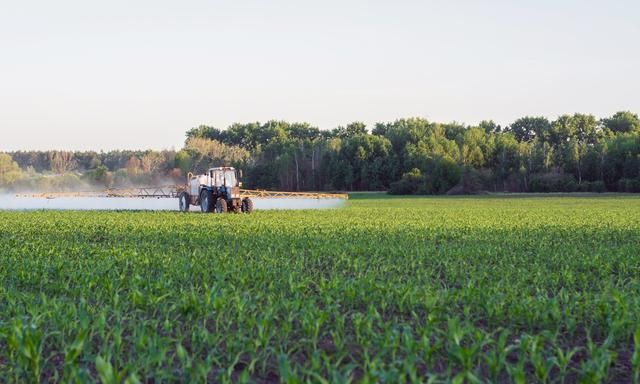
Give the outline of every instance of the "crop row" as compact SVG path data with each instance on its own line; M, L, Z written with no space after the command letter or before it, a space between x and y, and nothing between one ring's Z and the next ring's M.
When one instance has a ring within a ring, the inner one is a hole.
M630 197L558 198L447 198L351 200L345 209L317 211L259 211L252 215L212 215L151 212L0 212L0 382L85 382L99 379L104 383L149 381L164 382L426 382L565 382L638 381L640 365L640 199Z

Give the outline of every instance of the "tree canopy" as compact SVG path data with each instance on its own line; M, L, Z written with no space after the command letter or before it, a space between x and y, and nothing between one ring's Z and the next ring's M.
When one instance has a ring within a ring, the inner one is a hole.
M246 187L296 191L311 190L387 190L393 193L471 193L481 191L539 192L560 191L640 191L640 120L634 112L622 111L601 120L590 114L564 114L552 121L542 116L525 116L503 127L488 119L472 126L456 123L440 123L417 117L377 123L370 128L358 121L329 130L322 130L308 123L276 120L233 124L225 129L204 125L186 131L185 147L178 151L117 151L105 152L25 151L8 153L0 157L0 183L3 187L25 185L44 176L48 179L70 174L86 183L110 186L160 183L170 179L182 183L187 172L200 172L213 165L231 165L244 170Z

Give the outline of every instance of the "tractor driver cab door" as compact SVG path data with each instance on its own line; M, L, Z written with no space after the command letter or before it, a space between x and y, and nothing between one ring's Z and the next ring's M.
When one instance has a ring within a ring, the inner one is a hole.
M231 169L228 169L224 171L223 177L223 181L226 186L231 187L235 187L237 184L237 179L235 170Z
M212 170L211 172L212 186L219 187L223 185L223 181L222 172L221 172L217 170Z

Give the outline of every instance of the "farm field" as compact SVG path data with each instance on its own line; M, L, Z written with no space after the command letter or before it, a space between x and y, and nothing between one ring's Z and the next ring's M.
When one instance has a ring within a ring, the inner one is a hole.
M563 196L390 198L370 194L354 196L344 208L332 210L257 211L252 215L212 215L159 212L0 211L0 382L175 382L449 382L631 382L640 376L640 197L619 195L568 197Z

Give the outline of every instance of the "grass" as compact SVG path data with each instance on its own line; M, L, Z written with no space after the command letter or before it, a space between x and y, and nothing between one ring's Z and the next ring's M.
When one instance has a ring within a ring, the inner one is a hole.
M0 382L82 382L99 380L105 383L149 381L272 382L567 382L638 381L640 368L640 197L611 195L590 197L522 197L352 198L344 209L317 211L258 211L251 215L209 215L166 212L0 212Z

